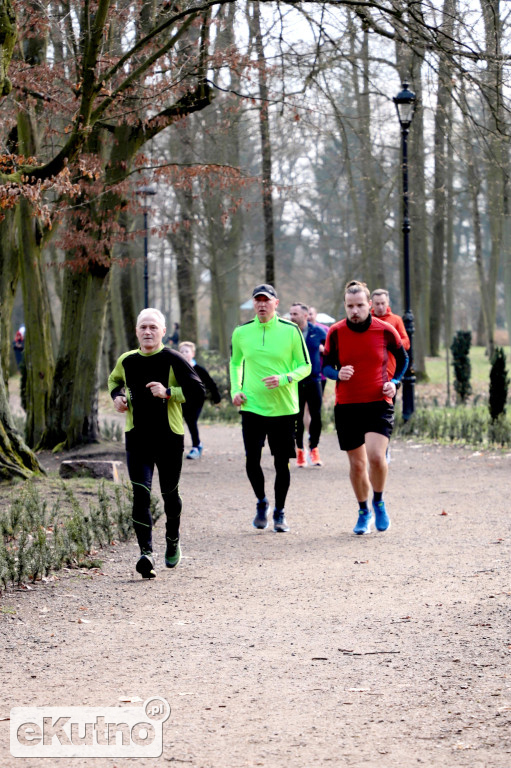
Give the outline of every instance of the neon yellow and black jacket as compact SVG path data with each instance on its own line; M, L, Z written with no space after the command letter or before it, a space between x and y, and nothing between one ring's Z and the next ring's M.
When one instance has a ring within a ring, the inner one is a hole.
M308 351L302 334L297 325L276 315L266 323L261 323L257 317L235 329L232 338L232 350L230 363L231 397L240 391L247 397L246 401L241 407L241 411L247 411L266 416L292 415L299 412L298 388L297 383L311 373L311 365ZM279 386L274 389L266 389L262 379L273 375L279 375ZM288 382L288 375L293 379Z
M112 399L121 394L125 395L128 403L125 430L131 441L135 438L163 440L172 435L184 435L181 402L191 402L200 407L204 399L204 387L197 373L181 354L162 345L159 350L149 354L142 353L140 349L127 352L120 356L108 380L108 388ZM146 385L152 381L158 381L170 390L171 397L167 400L153 396Z

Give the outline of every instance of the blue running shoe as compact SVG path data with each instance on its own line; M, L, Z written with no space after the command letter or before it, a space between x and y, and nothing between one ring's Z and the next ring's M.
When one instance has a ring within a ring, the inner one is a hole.
M368 534L371 533L372 513L370 510L364 511L359 510L359 515L358 520L353 530L354 533L358 535Z
M385 504L383 500L378 502L373 501L372 504L374 510L375 516L375 526L378 531L382 532L388 530L390 526L390 520L386 511Z
M290 530L285 517L285 513L284 509L279 510L275 509L273 514L274 526L274 532L287 532Z
M256 515L254 519L252 524L254 528L262 530L266 529L268 526L268 519L267 515L269 507L268 499L265 496L263 499L257 502L256 509Z

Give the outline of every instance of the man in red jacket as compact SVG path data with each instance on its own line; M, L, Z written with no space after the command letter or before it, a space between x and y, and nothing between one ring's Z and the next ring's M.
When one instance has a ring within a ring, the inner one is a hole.
M410 340L406 331L402 318L398 315L392 313L389 303L389 292L385 289L379 288L372 291L371 296L372 305L371 312L373 316L377 317L393 326L397 331L401 337L404 349L408 352L410 348ZM396 369L396 362L394 356L390 353L388 371L390 380L392 378Z
M370 534L373 515L368 507L369 493L373 490L372 507L375 514L376 530L385 531L391 524L382 498L388 471L385 455L394 422L394 409L392 400L396 392L396 385L406 370L408 358L401 339L395 328L370 314L371 304L369 291L365 283L353 281L346 285L344 302L347 318L330 327L325 344L323 373L336 382L335 421L340 448L348 453L351 483L359 505L358 518L354 534ZM388 375L389 353L395 356L396 368L392 380Z

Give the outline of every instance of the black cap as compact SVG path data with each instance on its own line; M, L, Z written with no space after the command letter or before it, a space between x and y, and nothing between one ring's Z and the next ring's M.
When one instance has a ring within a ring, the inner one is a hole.
M252 299L259 295L264 295L270 298L278 298L275 290L273 286L269 284L263 284L258 286L253 290L252 295Z

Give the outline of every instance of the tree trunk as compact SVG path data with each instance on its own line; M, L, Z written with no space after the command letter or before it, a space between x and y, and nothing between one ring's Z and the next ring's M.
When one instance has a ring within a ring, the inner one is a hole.
M430 280L430 306L437 309L430 314L430 354L437 357L440 352L440 341L444 303L445 226L446 210L446 151L452 129L451 123L447 121L452 83L452 59L445 55L441 55L439 64L437 100L435 115L434 146L434 186L433 235ZM450 0L445 0L442 21L442 30L446 41L452 39L455 14L454 3Z
M417 105L409 136L409 183L410 192L409 209L411 230L410 235L410 257L411 303L415 321L413 365L418 380L426 375L425 357L428 346L429 312L428 289L429 267L427 241L427 226L428 216L426 204L426 182L424 140L424 120L423 111L420 107L422 96L422 84L421 75L424 53L419 44L415 44L413 50L397 44L396 58L402 82L409 81L416 95Z
M54 358L51 339L51 314L42 260L40 241L37 229L38 223L27 200L23 198L19 202L16 212L19 241L20 267L26 330L25 342L26 390L27 405L26 414L26 442L33 447L39 445L45 430L54 370Z
M454 275L454 269L458 250L454 246L454 195L453 180L454 176L453 145L450 139L447 146L447 166L446 170L447 184L447 229L445 286L444 339L446 362L446 406L450 407L451 403L450 386L450 345L453 334ZM448 126L452 124L453 107L451 99L447 106L447 116Z
M27 447L22 438L16 430L12 418L3 374L0 370L0 481L6 481L16 477L25 479L30 477L33 473L45 473L34 453Z
M97 442L99 438L99 429L97 404L98 392L98 371L103 339L111 273L109 266L95 265L87 274L87 285L83 307L83 321L79 338L75 380L72 395L71 414L67 432L67 443L69 447L85 442ZM82 375L83 371L90 371L91 375Z
M259 1L255 0L252 5L253 11L252 22L253 22L255 46L258 64L259 92L260 101L259 114L259 123L261 139L262 171L262 201L264 228L265 256L265 278L266 282L275 286L276 277L273 205L272 158L269 115L269 100L264 50L260 20L260 10Z
M503 170L503 161L504 153L509 153L508 138L502 139L505 132L503 117L503 92L501 50L502 27L499 0L481 0L485 28L486 46L488 56L485 93L488 106L488 142L489 146L487 161L487 199L491 246L487 285L488 312L487 337L487 347L490 360L494 350L494 333L496 313L496 286L501 255L504 189ZM505 140L505 150L502 148Z
M11 318L19 276L19 257L15 234L15 215L14 210L4 212L5 217L0 223L0 262L1 266L0 273L0 366L3 372L4 384L8 387L8 382L10 367L12 336Z
M370 98L371 82L369 63L369 29L363 28L362 58L362 91L358 93L358 114L360 115L358 137L360 141L360 150L362 166L362 179L361 183L363 191L364 209L363 219L365 223L362 234L364 246L362 264L364 265L363 278L372 287L385 286L385 276L383 264L383 246L382 235L384 228L381 218L382 207L380 201L377 165L374 155L374 143L371 136L371 102ZM354 79L357 84L359 79Z
M198 345L198 319L196 286L193 225L195 213L194 191L189 187L181 188L176 186L174 191L179 205L179 212L177 216L178 229L173 233L169 233L168 238L175 254L177 291L180 310L180 340L189 339ZM192 164L194 159L194 128L190 121L185 121L176 127L173 137L172 147L179 156L180 162ZM167 331L171 333L171 327Z
M17 38L16 18L13 4L8 0L0 0L0 97L3 97L10 93L12 87L8 75L8 71Z

